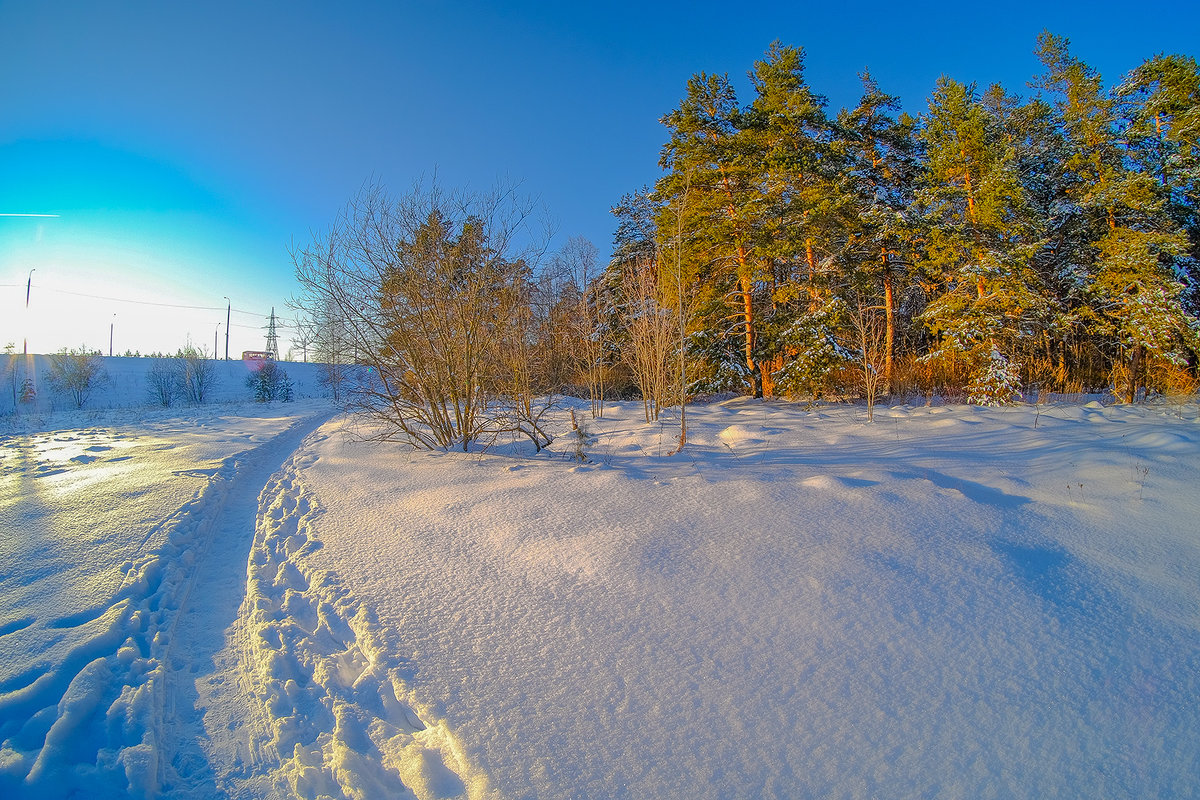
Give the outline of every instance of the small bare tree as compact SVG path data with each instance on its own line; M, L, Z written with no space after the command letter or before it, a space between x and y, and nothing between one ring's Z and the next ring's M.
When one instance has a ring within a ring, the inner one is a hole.
M873 421L873 409L881 389L886 386L888 353L887 338L886 309L882 306L865 306L861 300L856 300L847 315L849 327L854 338L853 346L857 352L854 366L860 388L867 403L868 421Z
M303 319L298 319L295 324L296 333L292 338L293 346L301 350L303 363L307 363L309 351L316 345L318 337L318 330L314 324L307 320Z
M13 351L13 347L11 344L6 347L4 375L10 384L14 408L16 408L19 401L19 388L22 382L18 375L18 360Z
M692 173L689 169L685 175L682 193L678 203L663 211L674 218L670 238L664 253L665 266L664 275L668 295L675 304L674 313L678 339L676 343L677 377L676 391L680 408L680 434L676 453L683 450L687 442L687 409L688 391L687 368L687 328L691 313L692 298L685 287L686 279L682 254L684 239L684 216L690 192Z
M214 362L210 358L205 349L189 345L178 351L174 359L174 366L179 394L189 403L203 404L210 395L217 378Z
M603 416L606 384L608 345L602 320L610 301L597 279L598 249L584 237L572 237L555 256L555 262L568 280L572 296L563 323L570 341L568 346L577 369L587 386L593 419Z
M76 408L82 409L94 389L107 379L101 356L81 345L78 349L63 349L49 356L50 366L48 381L52 389L71 398Z
M179 373L173 360L164 358L154 358L146 372L147 393L152 401L164 407L168 407L178 394L180 390Z
M313 313L325 308L341 322L354 350L354 360L368 368L369 376L352 387L352 406L375 423L361 435L382 441L404 441L425 449L469 448L470 444L506 432L529 437L539 448L550 442L540 422L542 408L531 401L535 388L512 359L525 358L531 351L516 339L530 334L522 306L528 299L527 285L548 240L532 230L532 205L505 187L486 194L446 193L434 186L417 186L409 194L394 200L379 186L366 186L347 206L328 233L291 252L303 294L296 302Z
M655 264L647 259L638 259L625 266L623 277L624 299L623 315L629 338L623 355L630 368L643 399L646 422L657 420L661 409L671 402L672 375L671 362L677 346L675 321L670 310L659 302L659 287Z
M327 298L322 301L312 303L306 308L300 305L299 309L305 316L302 325L308 346L312 348L314 360L318 363L318 383L329 391L331 399L337 404L343 401L346 386L354 369L354 345L349 325L339 312L338 307Z

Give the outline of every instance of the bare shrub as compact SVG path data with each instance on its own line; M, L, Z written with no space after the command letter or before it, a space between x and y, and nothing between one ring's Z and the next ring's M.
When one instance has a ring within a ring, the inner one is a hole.
M369 368L369 378L354 384L350 405L377 424L363 435L380 441L402 441L430 449L463 448L506 432L526 436L539 448L550 442L540 420L548 403L534 402L533 371L521 360L529 357L529 282L546 241L532 230L532 205L505 188L487 194L443 193L437 186L419 187L395 201L380 186L366 186L348 205L327 233L291 253L303 295L294 303L314 314L326 310L342 323L358 363Z
M577 372L587 387L592 418L603 417L606 387L611 367L606 363L610 345L603 319L605 315L611 312L612 300L603 282L597 279L601 273L598 269L598 249L584 237L573 237L554 257L553 264L566 276L570 289L562 293L566 306L562 320L564 333L570 339L565 348L572 358Z
M179 393L188 403L203 404L216 384L216 374L214 363L203 348L198 349L190 345L176 352L175 360L176 379Z
M623 356L630 367L642 396L646 422L657 420L663 407L670 404L673 379L672 360L678 344L674 314L659 302L659 289L654 264L648 260L640 259L626 266L623 273L624 299L622 313L628 334L628 340Z
M162 358L154 358L146 372L147 391L151 401L168 408L179 393L179 383L178 370L173 360Z
M344 398L345 387L353 374L355 357L354 342L349 326L338 307L330 298L306 297L293 299L290 304L299 314L298 326L301 332L298 342L304 346L306 362L310 349L313 361L318 363L317 382L328 391L331 398L335 403L341 403Z
M49 356L50 368L47 380L54 391L69 397L77 408L81 409L96 388L106 380L107 375L103 367L102 357L82 346L77 349L63 349Z
M873 421L873 409L880 391L887 384L887 328L884 307L869 307L855 303L847 316L857 350L857 357L855 361L855 378L862 395L867 401L868 421Z

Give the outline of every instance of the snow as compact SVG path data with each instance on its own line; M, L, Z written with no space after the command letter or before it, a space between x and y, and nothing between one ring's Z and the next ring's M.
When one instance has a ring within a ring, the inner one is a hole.
M798 405L733 398L688 408L688 444L679 454L672 421L646 425L640 404L610 404L599 421L573 400L588 461L577 462L565 406L556 419L558 441L542 455L518 443L473 453L430 453L352 439L313 381L300 403L263 405L228 400L213 406L149 411L101 394L98 411L18 414L0 422L0 792L5 797L456 797L559 798L1196 796L1200 762L1200 497L1200 414L1194 406L878 406L870 424L862 407Z
M54 393L46 379L50 372L50 359L43 355L0 355L0 431L4 430L5 424L40 427L53 424L41 419L46 415L76 410L68 396ZM96 386L82 408L94 418L102 412L123 409L136 411L133 418L139 420L147 417L178 416L178 408L188 405L177 400L172 409L153 406L147 372L158 360L146 357L101 357L102 368ZM253 367L240 360L214 360L210 399L205 405L243 403L253 399L253 390L245 385ZM320 384L320 365L308 363L278 362L295 385L295 399L325 398L328 394ZM20 403L22 383L28 377L33 383L37 393L30 403Z

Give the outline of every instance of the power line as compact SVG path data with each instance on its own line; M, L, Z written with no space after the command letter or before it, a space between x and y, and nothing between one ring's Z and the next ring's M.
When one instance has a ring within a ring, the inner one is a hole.
M86 298L131 304L193 310L216 311L228 310L218 307L209 307L192 305L129 299L109 296L97 295L50 287L40 286L40 291L69 295ZM233 312L258 317L268 317L269 315L258 312L240 309L229 309ZM19 284L0 284L4 288L19 288ZM234 327L252 327L235 325Z
M264 329L264 326L257 326L235 323L230 326L236 328L260 331ZM298 325L282 323L278 321L279 317L276 317L276 327L278 328L299 329Z
M133 304L172 308L177 308L195 310L216 311L225 310L218 307L207 307L191 305L139 300L96 295L48 287L39 287L41 291L64 294L86 298Z

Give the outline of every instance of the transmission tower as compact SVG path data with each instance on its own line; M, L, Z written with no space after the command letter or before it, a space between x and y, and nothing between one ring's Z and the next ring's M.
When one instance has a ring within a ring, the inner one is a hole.
M277 360L279 356L278 349L278 340L276 328L276 317L273 306L272 308L267 328L266 347L266 351L270 352L272 358Z

